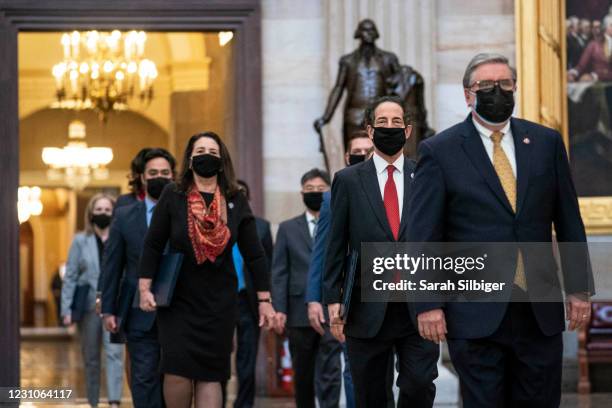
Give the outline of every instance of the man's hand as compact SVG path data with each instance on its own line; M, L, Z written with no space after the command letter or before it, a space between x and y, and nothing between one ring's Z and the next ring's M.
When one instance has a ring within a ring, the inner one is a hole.
M340 314L340 303L337 303L328 305L328 310L330 321L330 327L332 335L340 342L343 343L345 342L344 327L345 322L341 319Z
M586 294L572 294L567 296L566 307L566 320L569 320L568 330L579 330L585 327L590 322L591 308L591 304Z
M104 316L104 325L105 329L111 333L117 333L118 327L117 328L116 316L112 315L108 315Z
M140 309L146 312L152 312L156 310L156 303L154 297L154 296L150 290L141 290L140 293Z
M276 314L272 305L270 302L259 302L258 308L259 314L259 328L263 327L264 329L269 330L274 328L276 319L275 318Z
M276 312L275 316L275 320L276 320L274 329L277 334L280 335L285 331L285 327L287 319L287 315L284 313L280 312Z
M419 333L422 337L438 344L445 340L447 331L444 313L442 309L434 309L420 314L417 316Z
M311 327L318 333L322 336L325 334L324 329L322 325L325 321L323 309L321 303L317 302L308 302L308 317Z
M67 316L63 316L63 322L64 326L70 326L72 323L71 315L65 315Z

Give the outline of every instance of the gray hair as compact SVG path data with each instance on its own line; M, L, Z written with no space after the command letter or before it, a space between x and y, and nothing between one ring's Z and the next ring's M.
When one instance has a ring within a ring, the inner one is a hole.
M608 27L608 26L612 25L612 14L609 14L604 17L603 22L604 27Z
M470 87L472 80L472 76L475 70L480 66L486 64L498 63L507 65L510 70L512 74L512 78L516 83L517 77L516 69L510 65L509 60L504 56L500 54L494 53L480 53L473 57L467 66L463 78L463 87L467 89Z

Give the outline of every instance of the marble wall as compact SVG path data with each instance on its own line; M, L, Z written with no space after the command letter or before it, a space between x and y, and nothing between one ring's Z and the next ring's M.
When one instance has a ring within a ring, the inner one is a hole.
M354 29L360 20L367 17L375 20L380 32L379 47L397 53L401 63L411 65L421 72L427 83L426 100L431 126L440 130L462 120L468 112L463 99L461 80L465 66L472 56L481 51L501 52L514 61L514 0L508 0L332 0L262 0L263 94L263 112L265 216L275 224L302 211L299 180L301 175L310 168L323 165L318 138L312 126L314 120L323 113L328 94L336 78L339 57L355 49L357 41L353 39ZM333 120L325 129L327 147L331 154L332 170L342 167L341 128L342 101Z

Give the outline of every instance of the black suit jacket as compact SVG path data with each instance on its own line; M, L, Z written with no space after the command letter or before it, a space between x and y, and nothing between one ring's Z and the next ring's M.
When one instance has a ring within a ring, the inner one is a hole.
M551 242L553 223L558 242L586 242L585 232L562 138L556 131L525 120L511 118L511 129L514 141L517 170L517 212L513 212L480 137L470 117L466 120L421 143L409 213L408 240L415 242ZM450 338L481 338L492 334L498 327L506 311L507 302L477 303L415 304L418 313L440 307L445 308L447 327ZM559 303L532 303L534 314L543 333L552 335L564 330L563 304ZM583 276L567 276L571 259L562 251L561 258L564 269L565 288L568 293L592 291L590 269L586 268ZM551 279L556 280L557 265L553 257L551 244L550 253L545 255ZM524 257L528 287L530 259ZM515 263L510 273L514 273Z
M259 217L255 217L255 221L257 229L257 234L262 245L266 256L268 266L272 264L273 248L273 244L270 223L266 220ZM251 311L255 320L258 320L259 316L258 311L257 292L254 285L255 278L253 273L245 264L243 270L245 285ZM269 271L267 273L269 277Z
M272 267L272 297L274 305L276 311L287 314L287 327L310 327L305 299L309 265L313 244L313 240L310 235L305 214L301 215L280 223L274 249Z
M325 304L342 303L341 292L344 280L344 273L347 251L354 250L359 253L357 266L361 264L361 242L395 242L387 219L373 158L360 164L348 167L336 173L332 186L331 210L332 214L329 234L323 281L323 299ZM352 337L365 338L373 337L380 331L385 315L387 302L361 302L361 273L359 266L355 274L355 282L347 283L353 286L350 307L344 333ZM404 164L404 191L402 215L398 242L406 239L408 207L409 199L413 193L411 187L411 176L414 170L414 162L406 157ZM410 318L407 309L406 318Z
M146 212L146 203L142 201L116 208L108 239L105 246L103 261L102 284L102 313L118 316L121 329L146 331L150 330L155 320L155 312L145 312L132 306L133 299L138 287L138 272L139 262L147 229Z

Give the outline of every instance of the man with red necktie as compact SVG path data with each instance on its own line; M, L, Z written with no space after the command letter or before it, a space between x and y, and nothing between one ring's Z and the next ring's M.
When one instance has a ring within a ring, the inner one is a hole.
M378 407L386 398L385 384L388 361L394 350L397 354L399 374L397 384L400 390L399 407L432 407L435 395L434 380L437 376L438 345L422 338L410 317L409 303L392 302L363 302L361 298L361 275L356 272L354 282L346 283L353 287L348 315L341 318L340 313L347 251L356 251L359 255L356 265L360 265L362 242L405 242L407 213L414 162L404 157L402 149L412 130L400 100L393 97L382 97L374 102L366 112L368 120L367 132L376 147L372 158L359 164L345 168L336 174L332 187L332 216L323 282L323 300L328 306L332 332L341 342L346 340L353 379L357 407Z

